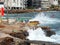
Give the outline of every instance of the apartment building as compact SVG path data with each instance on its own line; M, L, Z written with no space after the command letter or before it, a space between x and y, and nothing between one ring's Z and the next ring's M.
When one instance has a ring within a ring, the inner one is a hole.
M60 7L60 0L58 0L58 4Z
M9 9L25 9L26 7L30 7L39 8L46 9L50 7L52 5L58 5L58 2L60 5L60 0L4 0L4 8L5 6L6 10L8 6ZM2 1L3 1L3 0L0 0Z
M32 5L32 0L27 0L27 7L31 7Z
M52 5L56 5L57 7L58 3L58 0L49 0L50 4Z
M41 0L29 0L27 1L28 5L27 3L28 7L38 8L41 7Z
M35 8L49 8L50 4L49 5L49 0L28 0L29 2L29 6L31 6Z
M41 8L45 9L43 8L49 8L50 6L49 0L41 0Z
M32 6L36 8L42 7L41 6L41 0L32 0Z
M25 9L27 5L27 0L5 0L4 5L7 10L7 6L9 9Z

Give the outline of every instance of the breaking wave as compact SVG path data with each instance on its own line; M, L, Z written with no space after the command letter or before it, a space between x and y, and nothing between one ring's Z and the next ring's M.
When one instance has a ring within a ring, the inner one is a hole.
M60 43L60 36L56 34L57 35L53 35L50 37L45 36L45 32L40 28L38 28L34 30L32 29L28 29L29 35L27 38L30 40L35 40L42 41L46 41L53 42ZM56 18L52 18L47 16L42 12L38 14L37 13L36 17L28 21L39 21L41 25L42 24L53 24L60 23L60 20Z
M44 31L39 27L40 28L34 29L36 30L30 29L27 30L29 34L29 37L28 35L27 39L32 40L41 41L52 42L59 43L60 45L60 36L56 34L57 35L51 35L53 36L49 37L46 36Z
M42 24L52 24L59 23L60 21L60 20L55 18L51 18L47 16L42 12L38 14L34 17L36 18L34 18L29 21L38 21Z
M27 37L29 40L33 40L44 41L52 42L56 42L56 40L49 37L45 36L45 32L40 28L35 29L37 30L30 29L28 30L29 34L29 36Z

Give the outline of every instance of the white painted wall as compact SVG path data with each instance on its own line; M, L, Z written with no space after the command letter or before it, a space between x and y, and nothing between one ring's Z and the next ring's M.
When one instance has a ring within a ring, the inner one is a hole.
M58 0L49 0L51 5L58 5Z
M25 8L26 7L24 3L27 1L25 0L8 0L8 7L20 7ZM5 7L7 7L7 0L5 0Z
M49 0L41 0L41 8L49 8L50 4L49 5Z

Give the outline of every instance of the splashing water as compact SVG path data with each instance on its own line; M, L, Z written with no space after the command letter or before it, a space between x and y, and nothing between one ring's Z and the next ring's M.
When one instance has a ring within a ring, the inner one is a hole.
M33 40L44 41L53 42L60 43L60 36L58 35L54 35L50 37L45 36L45 35L44 31L40 28L35 29L37 30L29 29L28 28L29 36L27 37L29 40ZM40 13L36 15L36 17L28 21L39 21L41 25L42 24L55 24L60 22L60 20L56 18L51 18L47 16L43 13Z
M52 42L56 42L56 40L46 36L45 35L44 31L40 28L35 29L37 30L30 29L28 30L29 34L29 36L27 37L29 40L33 40L44 41Z
M39 27L40 28L34 29L36 30L30 29L27 30L29 34L29 37L28 35L27 39L32 40L41 41L52 42L59 43L60 45L60 36L56 34L57 35L51 35L53 36L49 37L46 36L44 31Z
M38 21L42 24L54 24L58 22L59 24L60 20L55 18L51 18L47 16L42 12L38 14L37 14L35 18L34 18L29 21ZM57 20L57 21L56 22L56 20Z
M54 38L55 39L57 43L60 43L60 35L55 34L57 35L53 35L49 38Z

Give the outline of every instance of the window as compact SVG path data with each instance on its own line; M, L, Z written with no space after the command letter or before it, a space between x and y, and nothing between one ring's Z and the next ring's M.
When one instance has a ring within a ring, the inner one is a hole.
M19 4L22 5L22 3Z
M7 8L10 9L10 7Z
M16 9L15 6L14 9Z
M19 7L16 8L19 9Z
M0 2L0 4L5 4L2 2Z
M13 0L14 2L16 1L14 0Z
M22 9L22 7L19 8Z

